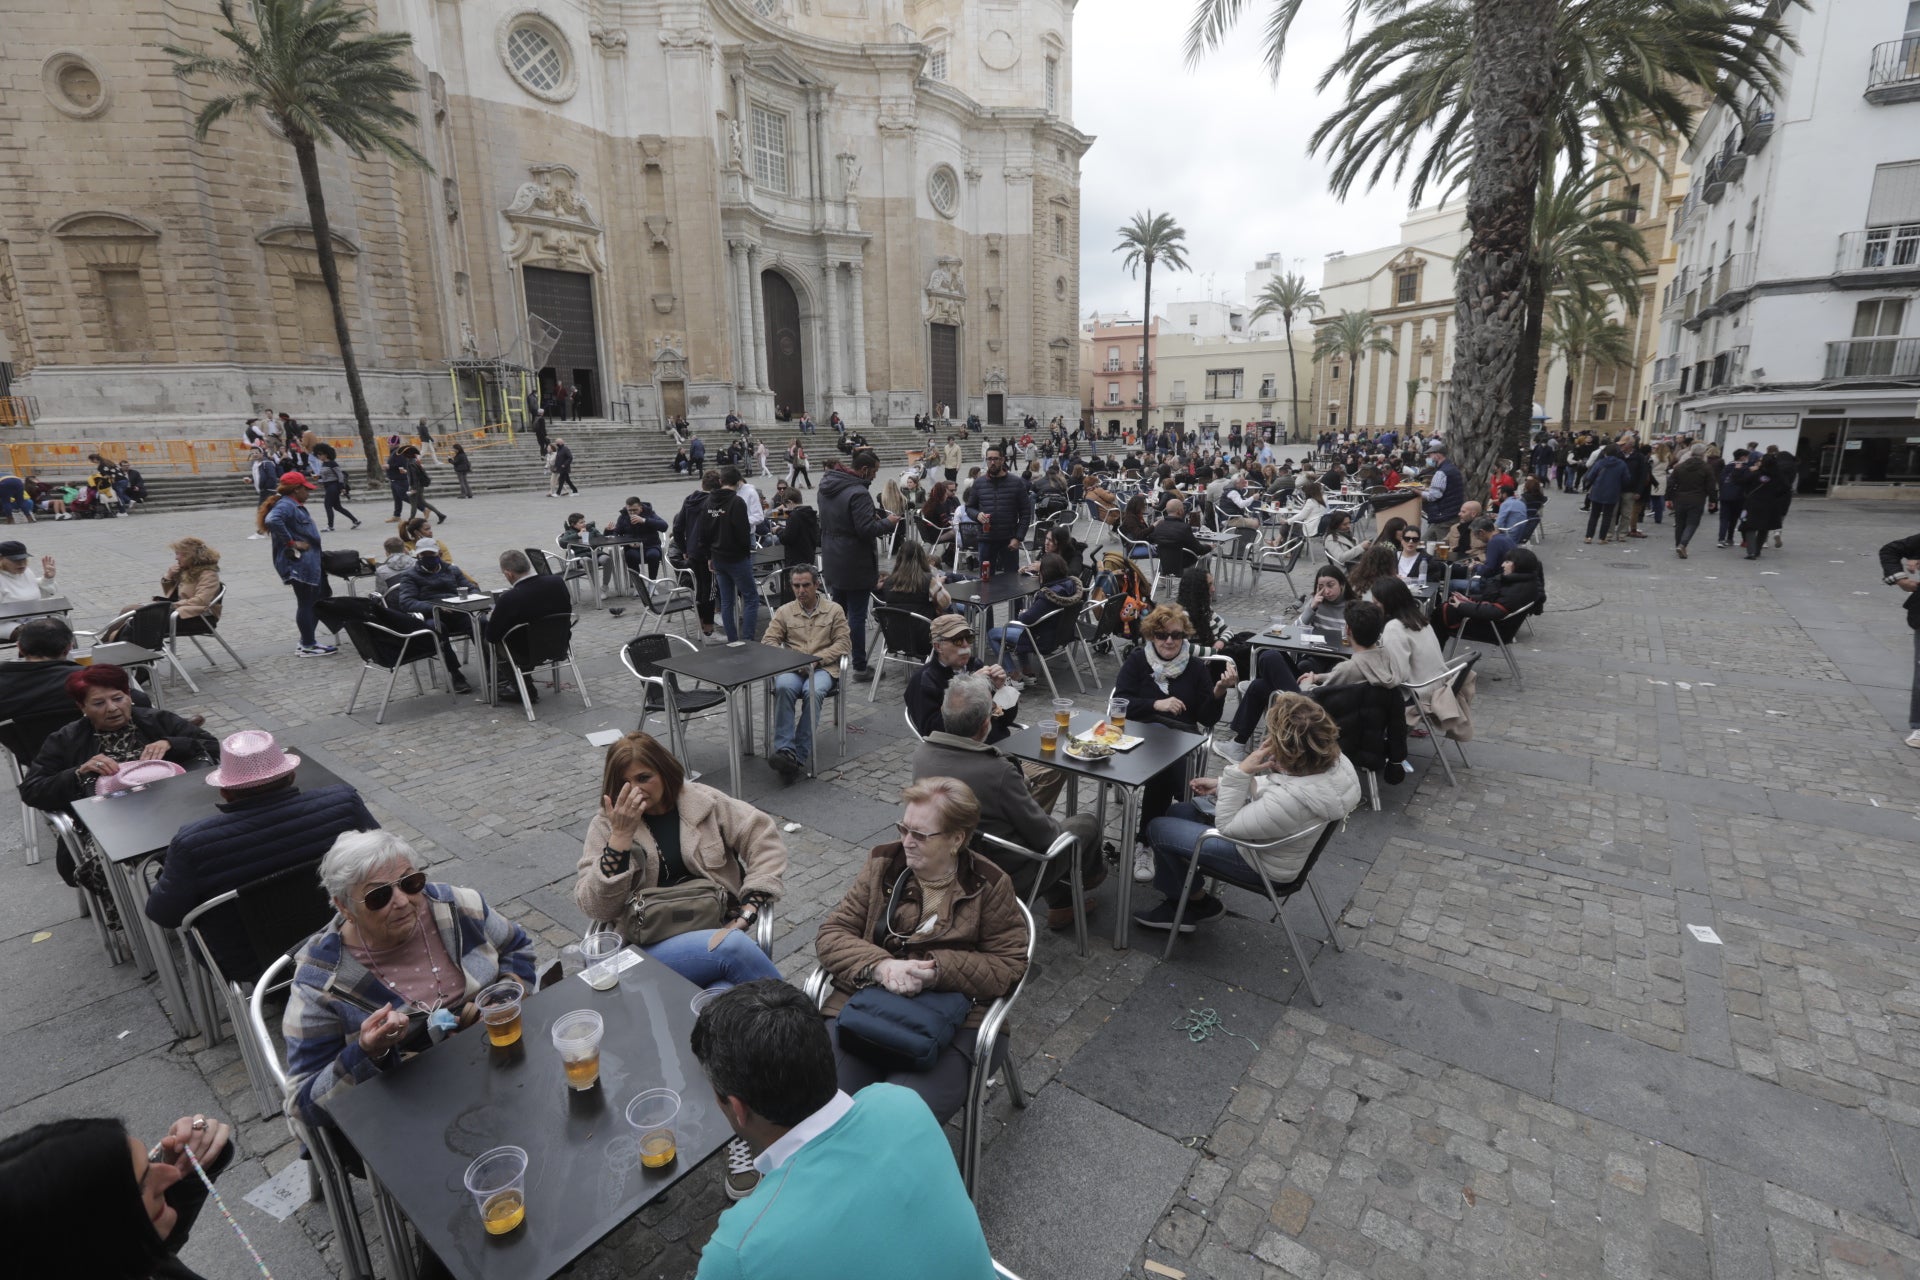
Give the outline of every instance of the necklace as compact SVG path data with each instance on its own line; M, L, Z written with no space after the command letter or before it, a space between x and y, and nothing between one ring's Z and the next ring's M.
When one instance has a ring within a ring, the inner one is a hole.
M424 914L416 917L416 935L422 941L433 979L434 1007L439 1007L452 993L442 991L442 973L432 946L426 943ZM398 985L388 978L373 958L374 949L366 944L364 933L355 925L356 932L361 934L362 942L358 950L362 952L365 964L377 979L390 990L401 995ZM391 952L402 944L395 944L384 950Z

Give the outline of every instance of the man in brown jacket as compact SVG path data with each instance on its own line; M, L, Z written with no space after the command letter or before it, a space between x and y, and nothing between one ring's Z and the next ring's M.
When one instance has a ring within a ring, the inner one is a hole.
M1009 841L1038 854L1046 852L1062 835L1070 835L1075 843L1068 855L1080 859L1083 889L1090 891L1105 879L1105 866L1099 855L1099 833L1093 813L1077 813L1057 823L1037 799L1021 766L987 743L993 703L992 682L981 673L954 676L942 701L943 729L929 733L912 758L913 778L953 777L969 785L981 808L978 833ZM1049 927L1064 929L1074 923L1068 867L1062 860L1040 864L983 840L975 848L1012 877L1017 894L1027 899L1037 878L1045 879ZM1058 785L1049 789L1048 801L1058 795Z
M767 645L799 651L817 659L815 667L779 674L773 681L776 713L771 763L789 782L806 767L811 756L815 719L819 705L834 688L835 676L830 669L851 651L851 636L847 615L840 605L821 596L817 571L803 564L787 570L794 598L775 612L762 641ZM795 714L804 691L806 704Z

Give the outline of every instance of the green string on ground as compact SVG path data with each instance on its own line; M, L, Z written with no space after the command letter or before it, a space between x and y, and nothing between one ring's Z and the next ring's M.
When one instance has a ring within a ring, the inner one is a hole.
M1173 1026L1186 1031L1190 1042L1203 1042L1217 1032L1245 1040L1258 1052L1259 1046L1250 1038L1233 1031L1225 1025L1219 1014L1213 1009L1190 1010L1184 1018L1176 1020Z

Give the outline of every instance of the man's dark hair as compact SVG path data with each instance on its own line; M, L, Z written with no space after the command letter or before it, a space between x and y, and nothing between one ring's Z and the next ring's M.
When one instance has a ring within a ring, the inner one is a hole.
M742 482L742 477L739 469L731 464L720 468L720 479L722 487L738 488Z
M721 486L721 479L719 473L710 469L703 472L701 479L701 487L703 491L711 493L718 490Z
M849 465L852 470L859 471L870 469L878 470L879 460L876 453L868 448L856 448L850 456Z
M57 659L66 655L73 642L73 632L65 621L56 617L43 617L34 619L21 625L15 634L19 654L22 658Z
M812 1002L798 989L778 979L761 979L733 987L706 1005L698 1016L689 1045L717 1094L737 1098L769 1123L790 1128L827 1105L838 1088L835 1061L825 1024Z
M1473 521L1470 526L1471 532L1482 533L1493 533L1497 528L1497 522L1493 517L1481 516Z
M1356 645L1371 649L1378 644L1386 624L1385 612L1378 604L1363 600L1347 605L1345 613L1345 621Z
M794 578L800 575L804 575L817 584L819 580L818 571L811 564L798 564L787 569L789 585L792 585Z

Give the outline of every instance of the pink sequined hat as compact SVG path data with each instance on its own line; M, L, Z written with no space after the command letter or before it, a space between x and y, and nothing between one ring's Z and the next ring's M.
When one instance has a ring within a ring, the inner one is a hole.
M301 762L300 758L284 751L267 731L243 730L230 735L222 741L220 765L208 774L206 780L209 785L232 789L252 787L293 772Z

